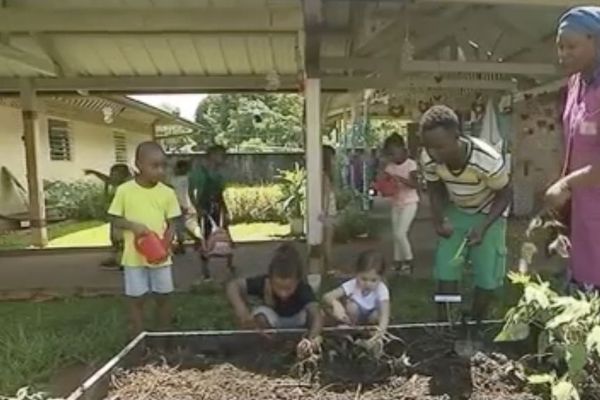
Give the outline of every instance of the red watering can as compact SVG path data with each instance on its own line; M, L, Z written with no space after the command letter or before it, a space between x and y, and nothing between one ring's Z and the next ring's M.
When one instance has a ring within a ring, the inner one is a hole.
M150 231L150 232L135 237L135 246L137 251L146 258L149 264L159 264L165 261L169 255L169 249L170 243L167 243L165 239L161 239L157 233Z
M397 194L399 189L399 185L396 179L392 176L386 173L381 176L377 178L373 185L374 189L381 193L385 197L392 197Z

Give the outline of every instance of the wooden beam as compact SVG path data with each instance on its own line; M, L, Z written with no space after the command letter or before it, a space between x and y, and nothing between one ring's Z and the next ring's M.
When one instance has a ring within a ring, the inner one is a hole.
M32 39L35 41L46 54L50 60L52 60L57 69L57 75L62 77L67 76L72 76L76 75L76 74L67 61L63 59L56 47L54 39L48 35L42 34L31 34Z
M423 48L428 49L445 38L457 28L453 23L462 18L469 12L469 7L449 7L442 5L432 17L425 17L411 19L411 9L403 10L403 14L392 14L392 16L401 17L391 21L383 28L372 36L365 42L361 43L354 53L361 54L377 52L387 49L400 50L407 27L412 29L416 26L434 26L437 28L426 36L422 38L410 38L418 53ZM448 24L440 27L440 21L443 21Z
M509 91L514 90L516 84L510 81L499 81L456 79L444 79L439 82L433 79L421 78L412 78L386 77L382 78L370 77L329 77L327 76L322 79L322 86L324 91L352 91L368 89L386 89L390 90L399 89L417 90L422 89L468 89L486 91Z
M554 75L558 74L558 70L556 66L552 64L514 63L482 62L444 61L414 60L399 61L391 57L372 58L366 57L327 57L321 59L321 64L324 69L375 71L386 72L399 70L403 72L436 73L492 73L518 75Z
M298 6L267 9L255 8L196 8L142 9L107 9L99 8L91 10L79 9L0 8L0 31L17 33L44 32L160 32L176 31L185 32L238 31L267 30L273 31L284 30L298 30L302 28L302 15Z
M524 100L530 96L536 96L541 94L557 92L559 91L559 89L567 84L567 79L559 79L541 85L531 89L517 92L510 94L506 95L507 98L503 98L503 101L507 101L509 97L514 103L520 102Z
M552 64L514 63L482 62L441 61L404 60L401 64L402 71L409 72L453 73L491 73L517 75L559 75L557 67Z
M36 73L48 76L56 76L59 74L59 70L52 60L35 55L24 51L9 44L4 43L0 43L0 59L16 64L29 70Z
M600 5L600 0L523 0L415 0L416 3L427 3L434 2L440 4L454 4L458 3L463 4L473 4L496 5L508 5L531 6L539 6L563 8L581 5Z
M233 76L176 76L152 76L118 77L110 76L96 77L37 78L32 80L38 92L74 92L80 90L92 92L139 93L149 93L195 91L200 90L210 92L241 90L266 91L267 80L263 75ZM10 78L0 78L0 93L18 93L20 89L17 80ZM280 78L282 91L291 90L297 91L297 75L282 75Z
M536 38L531 39L527 41L522 45L515 50L507 54L502 57L504 61L510 61L532 50L541 45L547 41L554 38L556 35L556 31L552 29L552 31L544 33L544 34Z
M145 76L143 77L101 77L79 78L40 78L31 80L38 92L51 93L69 93L84 89L92 93L158 93L215 92L266 91L264 77L260 76L243 77L229 76L212 77L200 76ZM438 82L432 78L413 78L405 76L370 77L364 76L336 76L326 75L321 80L322 91L334 91L357 90L372 88L376 89L397 88L436 88L496 90L514 90L514 84L509 81L496 81L457 79L444 79ZM20 92L20 88L17 80L3 77L0 81L0 93L8 94ZM297 85L296 76L282 76L280 91L290 91L297 92Z
M42 179L40 175L39 158L40 126L39 128L38 106L36 97L36 93L30 81L21 81L21 100L23 124L23 138L25 149L25 153L27 177L29 204L29 220L30 224L32 245L39 247L45 247L48 243L46 223L46 214Z

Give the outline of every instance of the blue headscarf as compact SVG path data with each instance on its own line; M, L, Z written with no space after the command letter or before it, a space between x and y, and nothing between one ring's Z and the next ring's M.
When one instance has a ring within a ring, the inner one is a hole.
M558 34L567 33L575 33L589 35L596 37L600 37L600 7L590 6L584 6L580 7L575 7L569 10L562 15L559 21L558 30Z

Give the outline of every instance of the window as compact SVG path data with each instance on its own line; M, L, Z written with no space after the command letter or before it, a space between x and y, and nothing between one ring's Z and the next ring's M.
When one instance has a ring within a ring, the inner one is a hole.
M114 146L115 162L118 163L128 163L127 142L125 133L119 132L114 132L113 135L114 142Z
M61 120L49 119L48 122L49 147L50 153L50 159L54 161L70 161L72 160L70 127L67 121Z

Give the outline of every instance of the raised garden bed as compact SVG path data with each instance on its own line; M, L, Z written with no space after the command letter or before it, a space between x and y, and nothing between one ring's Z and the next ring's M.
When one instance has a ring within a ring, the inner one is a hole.
M293 330L269 332L269 337L249 331L144 333L129 344L114 358L79 387L67 400L136 400L201 399L208 400L257 399L306 399L341 400L420 399L532 400L540 398L527 392L522 371L512 360L524 351L527 343L493 344L488 338L483 341L484 346L468 357L457 355L456 339L461 339L462 333L446 324L415 324L390 327L390 334L394 336L384 347L383 353L363 352L356 342L367 333L363 330L333 328L325 331L321 355L308 362L299 363L295 355L295 346L303 331ZM491 338L500 329L497 323L487 323L483 328Z

